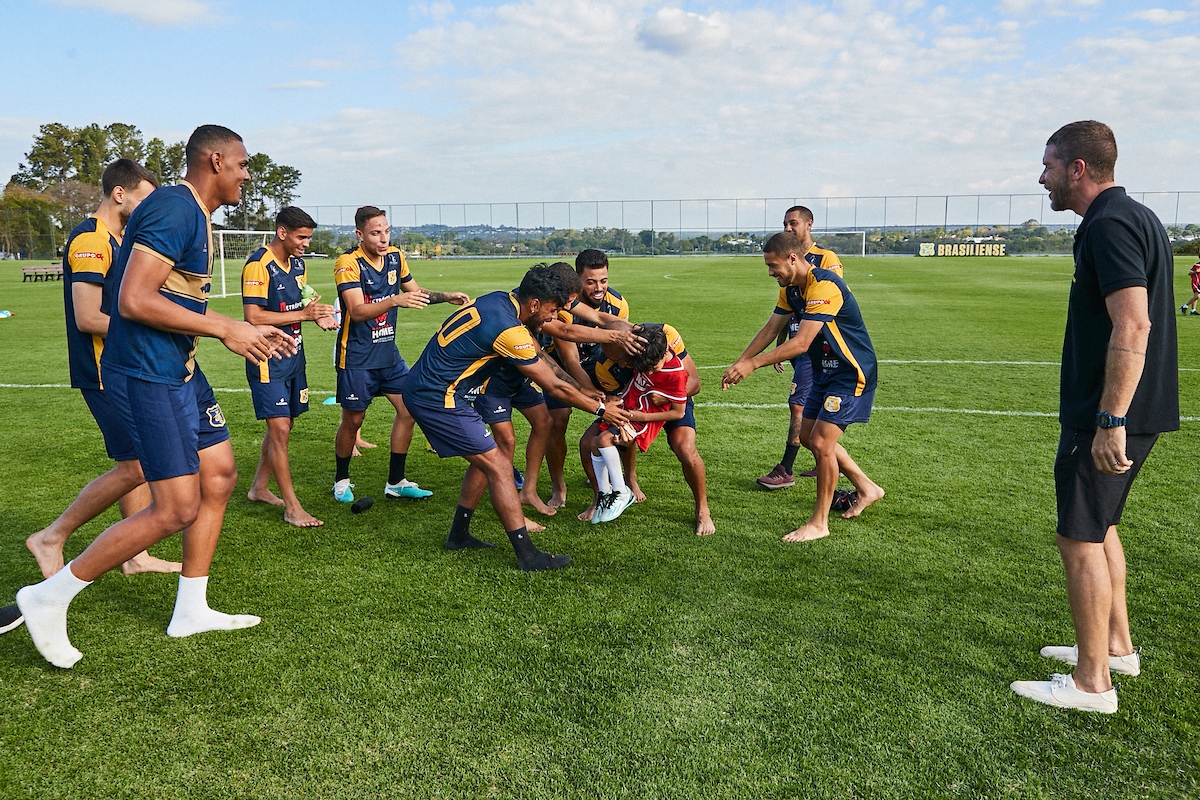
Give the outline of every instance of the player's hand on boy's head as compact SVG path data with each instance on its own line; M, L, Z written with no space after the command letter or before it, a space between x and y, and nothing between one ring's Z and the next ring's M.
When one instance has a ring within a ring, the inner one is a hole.
M646 342L642 337L636 334L640 331L640 327L636 327L632 330L613 330L609 331L610 337L610 342L619 346L623 349L625 353L632 356L641 353L644 349Z
M394 296L397 307L410 308L425 308L429 303L429 295L424 289L408 292L400 292Z

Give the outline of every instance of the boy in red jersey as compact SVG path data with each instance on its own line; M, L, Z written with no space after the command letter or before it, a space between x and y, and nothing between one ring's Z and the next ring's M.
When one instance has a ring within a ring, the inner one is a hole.
M617 446L635 444L641 452L645 452L666 423L681 419L686 412L687 396L687 371L678 356L669 349L662 326L648 325L640 332L646 343L644 351L633 358L634 374L622 394L622 405L630 414L630 424L617 428L598 421L585 434L582 444L589 449L596 478L597 503L592 518L593 524L615 520L634 500L634 493L625 483Z
M1190 278L1193 294L1189 301L1180 307L1180 314L1187 314L1190 306L1190 315L1198 315L1197 302L1200 301L1200 262L1193 264L1188 273Z

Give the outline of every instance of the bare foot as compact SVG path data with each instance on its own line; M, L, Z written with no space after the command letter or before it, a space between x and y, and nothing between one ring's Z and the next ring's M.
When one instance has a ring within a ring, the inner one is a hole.
M64 560L62 551L63 543L54 543L46 541L48 537L47 531L45 529L29 536L26 541L27 548L35 558L44 577L49 578L63 568Z
M548 502L548 506L555 508L562 508L566 506L566 497L565 492L561 494L557 491L552 494L552 496Z
M557 513L557 509L543 502L535 492L527 492L523 491L519 494L522 505L531 507L537 512L546 516L553 516Z
M323 525L323 521L311 515L302 508L295 514L285 512L284 517L285 522L301 528L308 528L319 527Z
M813 523L809 522L782 537L782 540L786 542L799 542L810 541L826 537L830 534L827 526L822 528Z
M541 532L546 529L544 526L531 520L527 517L524 518L526 530L530 533Z
M594 513L596 504L594 500L593 503L587 507L588 508L581 512L577 515L578 520L590 522Z
M151 555L147 551L143 551L122 564L121 570L124 575L130 575L146 573L180 573L183 565L179 562L173 562L160 559Z
M253 502L261 502L269 505L278 506L285 506L284 501L268 489L261 490L251 487L247 494L247 499Z
M853 506L842 514L843 519L850 519L858 516L870 505L884 497L885 494L884 489L873 483L863 491L858 489L857 494L858 500Z
M358 436L355 445L356 448L369 449L375 449L377 445L370 443L366 441L360 436Z
M633 493L635 503L640 503L645 502L646 496L640 489L640 487L635 483L629 485L629 487Z
M352 450L352 457L358 457L362 455L357 446L355 446Z
M707 536L715 533L715 526L708 512L705 512L697 516L696 536Z

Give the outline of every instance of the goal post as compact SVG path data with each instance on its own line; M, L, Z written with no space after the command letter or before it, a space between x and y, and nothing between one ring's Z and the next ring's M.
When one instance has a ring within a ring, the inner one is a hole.
M214 264L213 284L209 296L215 298L229 297L231 288L233 294L240 294L241 290L240 284L242 269L250 254L269 243L274 235L274 231L255 231L213 230Z
M812 231L811 235L815 243L821 247L842 255L852 255L865 256L865 242L866 232L862 230L838 230L836 231Z

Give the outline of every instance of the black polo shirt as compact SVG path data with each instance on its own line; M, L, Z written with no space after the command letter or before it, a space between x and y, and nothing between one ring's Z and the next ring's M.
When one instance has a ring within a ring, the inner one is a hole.
M1147 289L1151 329L1143 373L1127 414L1127 431L1133 434L1151 434L1179 429L1178 361L1173 286L1174 255L1163 225L1150 209L1128 197L1123 187L1112 187L1099 194L1089 207L1076 234L1074 244L1075 272L1070 293L1062 362L1060 392L1060 423L1065 426L1093 430L1099 408L1104 383L1105 363L1112 326L1104 300L1105 296L1123 288L1142 286Z

